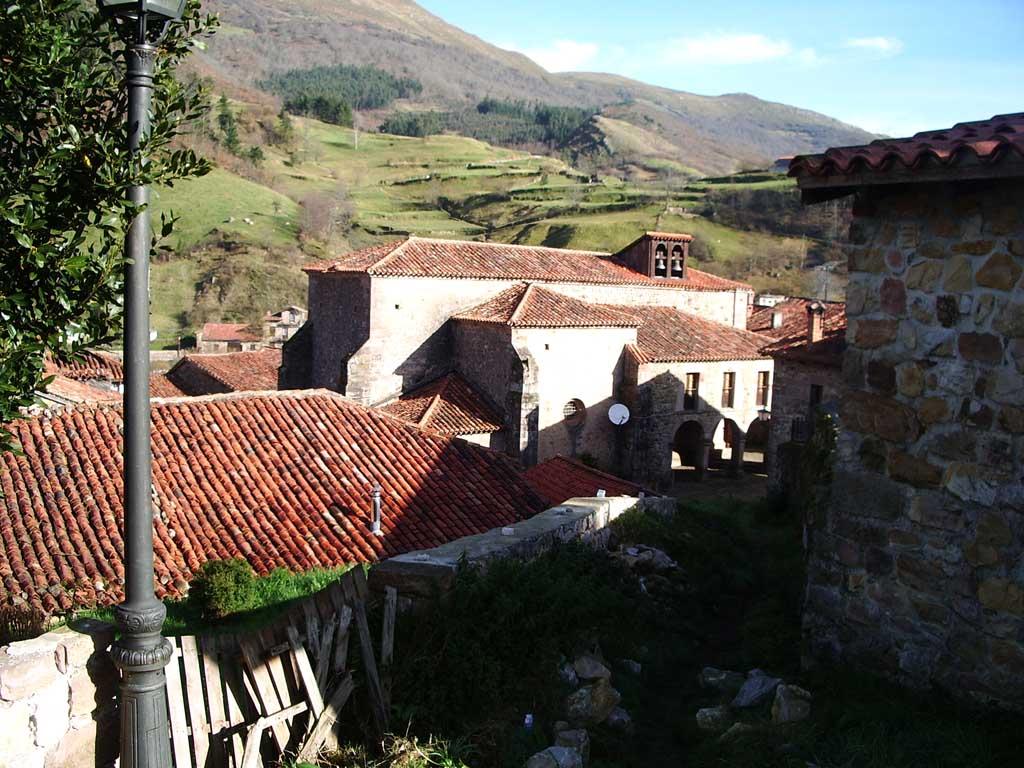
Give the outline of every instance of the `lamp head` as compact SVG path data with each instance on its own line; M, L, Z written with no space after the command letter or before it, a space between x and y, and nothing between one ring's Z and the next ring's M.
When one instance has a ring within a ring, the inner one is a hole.
M141 16L145 15L156 21L173 21L178 20L182 17L187 0L96 0L102 15L112 18L127 19L137 19Z

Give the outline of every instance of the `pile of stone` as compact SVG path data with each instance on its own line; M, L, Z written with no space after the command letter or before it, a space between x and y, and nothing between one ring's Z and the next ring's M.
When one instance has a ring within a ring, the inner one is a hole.
M556 722L553 727L555 744L532 756L526 764L526 768L583 768L589 760L590 742L588 728L601 725L630 734L634 727L628 711L619 706L621 695L611 684L612 671L601 655L598 648L593 651L579 655L570 663L567 659L559 666L558 674L563 683L572 690L565 702L566 720ZM639 675L643 668L634 660L624 659L620 664L629 674Z
M611 553L612 557L624 566L637 577L641 591L651 596L656 601L673 601L687 593L688 589L684 572L674 560L662 550L649 546L637 544L621 546Z
M722 734L721 739L727 740L765 724L784 725L804 720L810 716L812 695L804 689L773 676L760 669L754 669L745 674L706 666L697 676L701 687L714 693L720 701L718 705L702 708L696 714L697 725L701 730Z

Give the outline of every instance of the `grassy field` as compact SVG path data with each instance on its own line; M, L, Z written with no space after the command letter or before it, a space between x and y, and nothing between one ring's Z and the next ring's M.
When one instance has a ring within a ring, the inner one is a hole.
M459 136L433 136L423 139L362 132L295 117L296 139L289 151L265 146L265 163L247 179L224 168L154 194L154 211L181 217L167 245L170 255L153 266L153 325L159 335L155 347L173 346L178 336L189 337L204 320L256 321L267 311L288 303L305 304L305 280L301 264L338 252L409 234L458 239L480 239L615 251L648 229L691 232L709 243L715 257L698 267L752 283L757 289L805 292L807 274L802 268L806 246L798 240L733 229L681 211L696 210L708 188L785 188L792 181L775 177L756 183L733 183L729 178L686 183L688 168L665 168L684 183L630 183L614 178L591 179L558 159L501 148ZM303 202L340 199L351 211L351 227L326 244L303 233ZM618 141L641 142L651 138L620 130Z

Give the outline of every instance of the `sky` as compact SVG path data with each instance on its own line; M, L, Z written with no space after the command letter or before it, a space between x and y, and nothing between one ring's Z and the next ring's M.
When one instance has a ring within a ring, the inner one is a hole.
M1024 0L972 0L968 2L901 0L730 1L642 0L616 4L581 0L521 0L513 4L472 0L419 0L421 5L448 22L501 47L525 53L550 71L594 71L615 73L660 86L707 95L740 92L821 112L877 133L900 136L1024 109Z

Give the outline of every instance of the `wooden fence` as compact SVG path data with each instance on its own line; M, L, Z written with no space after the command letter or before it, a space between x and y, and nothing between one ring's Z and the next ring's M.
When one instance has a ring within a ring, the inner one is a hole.
M358 566L322 591L292 606L274 622L260 630L242 634L174 637L175 654L167 669L167 697L174 768L255 768L267 757L287 755L308 763L323 751L337 747L336 723L357 684L348 666L349 640L353 630L358 633L363 679L377 730L382 734L388 729L390 677L398 592L388 587L384 599L384 618L380 636L380 666L377 659L366 612L368 593L364 570Z

